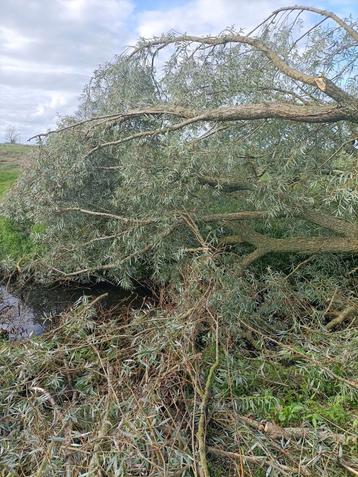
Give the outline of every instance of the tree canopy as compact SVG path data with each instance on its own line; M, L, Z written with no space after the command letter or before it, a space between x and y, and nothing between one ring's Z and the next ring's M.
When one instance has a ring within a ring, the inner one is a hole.
M272 253L356 253L358 249L356 215L357 199L357 149L354 145L358 137L357 30L353 20L343 21L332 13L313 8L296 7L277 10L249 34L229 29L216 36L166 35L147 40L143 39L113 62L98 68L84 91L77 115L62 119L57 130L36 136L42 147L37 167L25 177L10 199L9 210L16 201L18 219L46 224L45 241L49 246L45 262L53 272L76 276L91 274L121 278L123 284L146 268L155 274L166 276L166 265L185 261L214 248L220 255L237 244L249 245L240 250L239 264L243 268L265 255ZM279 236L272 233L272 222L276 223L280 222Z

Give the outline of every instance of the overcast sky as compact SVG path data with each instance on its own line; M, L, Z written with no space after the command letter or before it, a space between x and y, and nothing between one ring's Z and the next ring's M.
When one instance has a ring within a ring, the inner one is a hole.
M33 134L44 131L56 124L57 115L67 114L76 110L80 93L97 66L110 60L127 46L134 44L138 35L147 37L171 30L200 34L219 32L228 26L252 27L279 6L296 3L287 0L75 0L0 0L0 142L5 139L5 131L10 126L16 126L23 142ZM299 3L327 8L343 16L358 15L358 0L353 0L300 0Z

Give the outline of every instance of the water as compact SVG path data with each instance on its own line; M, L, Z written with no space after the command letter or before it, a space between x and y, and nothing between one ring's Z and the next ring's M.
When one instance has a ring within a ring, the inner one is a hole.
M41 335L44 331L44 326L37 318L34 310L23 302L17 297L8 292L4 287L0 287L0 329L2 333L7 335L10 340L15 340L24 339L36 335Z
M103 306L107 307L122 306L127 303L132 302L136 305L142 302L145 292L141 289L134 292L129 292L117 287L109 285L100 285L84 287L74 286L68 287L42 288L33 284L20 291L10 290L0 285L0 333L6 335L10 341L27 339L41 334L45 331L47 327L51 326L52 318L74 305L75 302L85 295L95 298L106 293L106 297L102 302Z

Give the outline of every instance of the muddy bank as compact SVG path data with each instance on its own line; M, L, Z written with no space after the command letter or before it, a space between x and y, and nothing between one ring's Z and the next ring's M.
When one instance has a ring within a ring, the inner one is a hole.
M80 286L76 285L51 288L40 287L39 285L30 285L20 290L13 287L8 288L0 285L0 332L11 341L25 339L42 334L47 328L51 326L56 316L73 306L84 296L96 297L107 294L101 301L102 306L107 308L118 307L131 303L135 306L140 306L144 299L148 294L147 290L140 288L133 291L129 291L107 284L99 284L90 286Z

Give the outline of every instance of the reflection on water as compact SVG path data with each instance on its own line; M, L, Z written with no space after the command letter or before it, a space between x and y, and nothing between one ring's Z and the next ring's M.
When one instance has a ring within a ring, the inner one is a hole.
M43 325L36 320L36 316L33 309L21 301L21 299L10 293L3 287L0 287L0 329L7 334L10 340L24 339L32 336L41 334L44 330Z
M0 333L5 333L9 340L19 340L42 334L51 322L50 318L59 314L75 304L76 301L85 295L95 297L108 293L107 298L101 302L105 307L111 307L130 302L134 302L134 305L138 305L146 294L144 290L140 289L135 292L130 292L114 286L101 284L99 285L84 287L60 287L49 289L33 285L28 286L25 290L17 291L8 290L4 287L0 285Z

